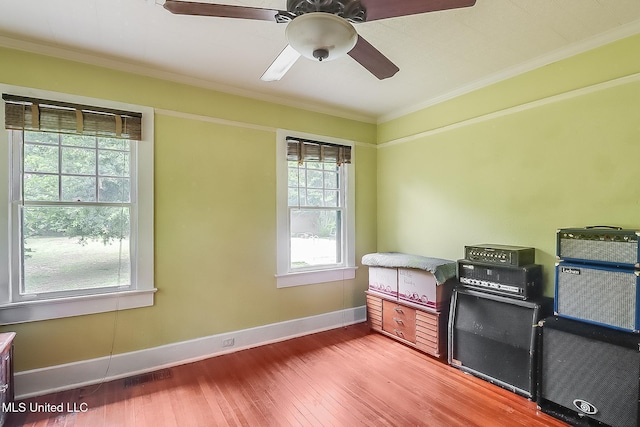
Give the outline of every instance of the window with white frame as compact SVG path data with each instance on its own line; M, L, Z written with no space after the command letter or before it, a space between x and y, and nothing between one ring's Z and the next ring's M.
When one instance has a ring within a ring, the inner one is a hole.
M15 323L153 305L153 201L153 145L152 134L143 138L143 132L149 130L149 112L133 111L3 93L7 151L2 153L7 157L9 202L7 247L0 301L0 323Z
M282 287L341 280L354 277L354 231L352 142L323 138L284 131L278 131L278 275L278 286Z

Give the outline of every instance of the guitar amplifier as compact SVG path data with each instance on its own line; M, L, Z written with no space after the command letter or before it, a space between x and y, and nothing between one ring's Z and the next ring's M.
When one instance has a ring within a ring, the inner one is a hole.
M557 230L556 255L558 259L576 262L595 263L623 267L640 268L640 253L638 243L640 231L634 230L626 230L618 228L593 227L585 228L567 228Z
M489 244L482 244L471 246L465 246L465 259L476 262L489 263L513 266L519 266L535 264L535 249L531 247L525 247L505 245Z
M638 309L640 302L640 272L636 270L611 267L602 265L571 263L564 261L556 264L555 312L558 316L631 332L640 332L640 315Z
M497 264L472 262L466 259L458 260L458 280L462 286L484 292L525 300L538 297L542 295L542 266L538 264L534 264L518 267L498 265Z

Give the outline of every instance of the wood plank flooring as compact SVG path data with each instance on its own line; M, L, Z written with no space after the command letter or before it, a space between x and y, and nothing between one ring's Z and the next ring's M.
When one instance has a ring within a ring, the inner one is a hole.
M64 426L95 427L130 426L175 427L224 426L431 426L532 426L559 427L565 424L537 410L534 402L453 368L440 361L369 330L366 324L358 324L171 368L156 373L53 394L23 401L27 408L35 404L63 407L62 413L28 411L10 414L7 426Z

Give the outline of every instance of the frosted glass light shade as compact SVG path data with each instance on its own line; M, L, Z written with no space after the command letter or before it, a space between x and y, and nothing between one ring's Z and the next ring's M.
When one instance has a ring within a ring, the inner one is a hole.
M303 56L314 60L329 61L345 55L354 47L357 41L357 33L353 26L346 20L330 13L322 12L313 12L296 17L287 25L286 34L289 45Z

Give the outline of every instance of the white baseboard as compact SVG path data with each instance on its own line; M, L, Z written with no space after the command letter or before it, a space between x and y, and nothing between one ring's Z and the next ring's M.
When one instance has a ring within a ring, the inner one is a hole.
M354 308L247 329L195 339L137 351L99 358L15 373L15 388L16 400L42 395L131 376L164 368L183 364L262 345L362 322L366 320L366 306ZM223 347L223 341L233 339L235 343L229 347Z

